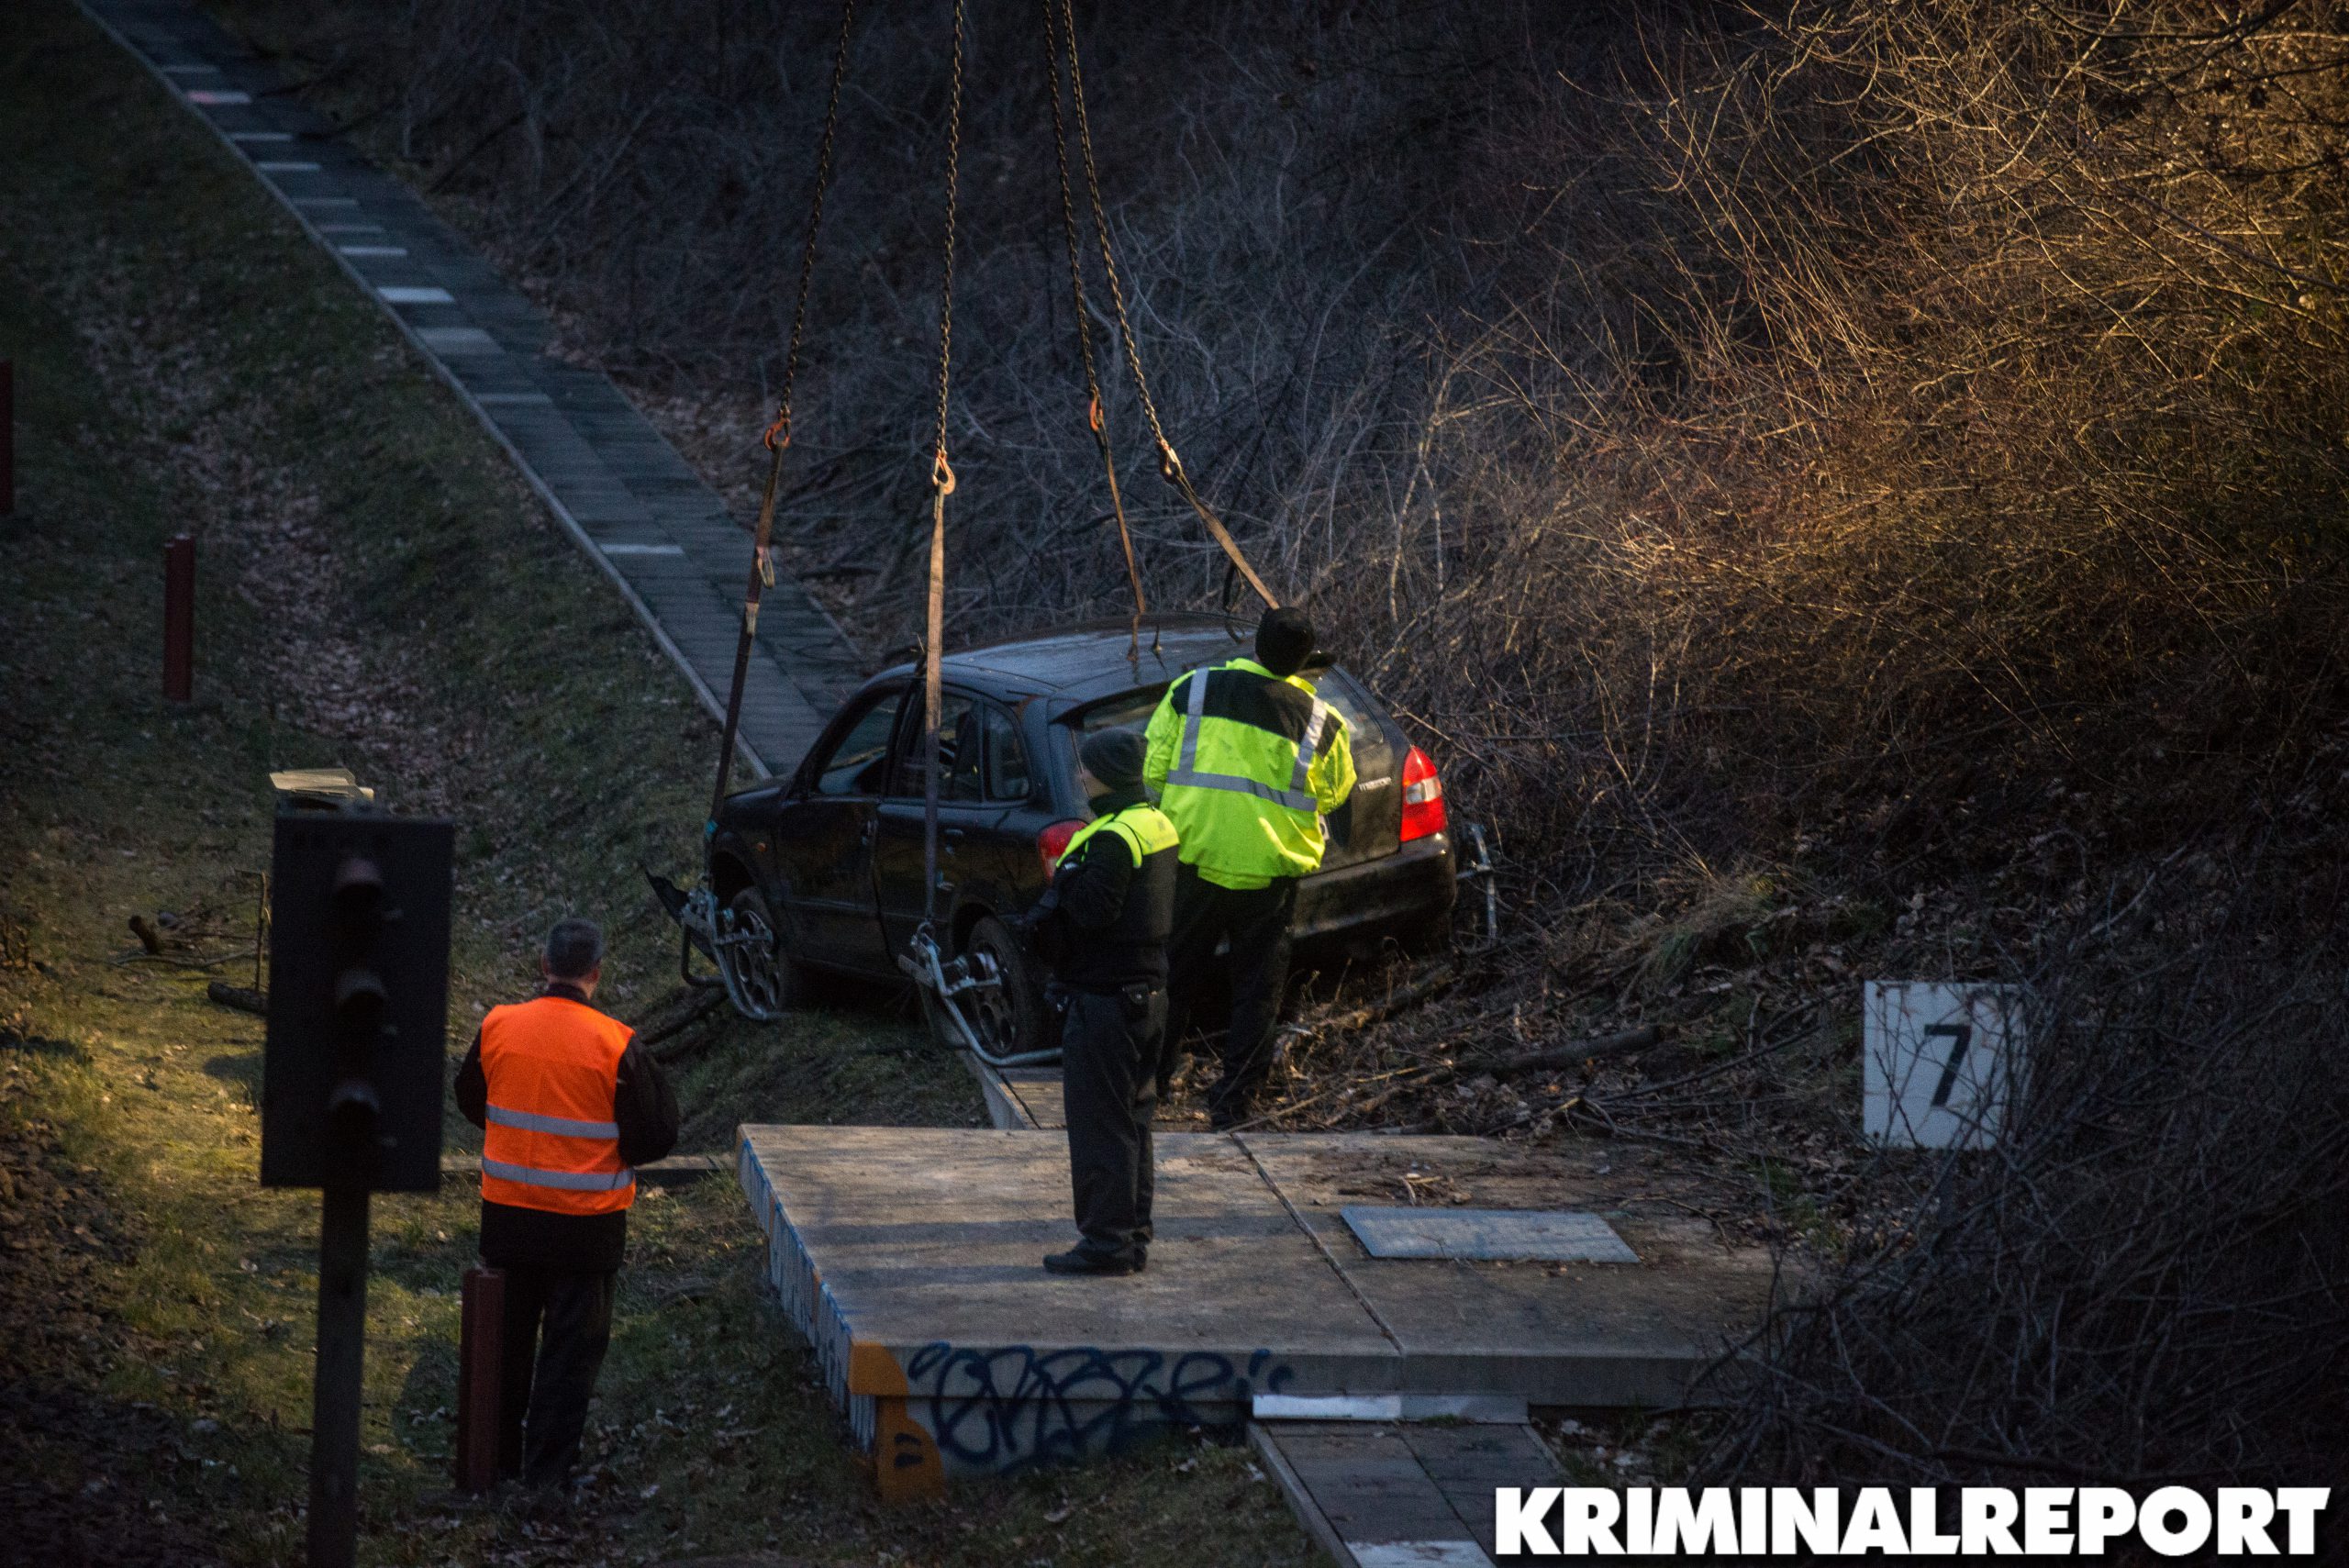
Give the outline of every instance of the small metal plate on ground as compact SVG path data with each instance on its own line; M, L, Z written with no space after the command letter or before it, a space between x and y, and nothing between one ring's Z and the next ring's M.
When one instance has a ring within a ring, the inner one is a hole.
M1605 1220L1588 1212L1352 1206L1341 1208L1342 1218L1374 1258L1614 1262L1636 1263L1639 1258Z

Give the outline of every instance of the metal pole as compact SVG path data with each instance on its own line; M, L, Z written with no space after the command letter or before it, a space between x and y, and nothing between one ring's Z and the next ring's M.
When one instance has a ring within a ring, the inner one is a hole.
M367 1184L345 1174L328 1181L323 1199L307 1541L309 1568L349 1568L354 1559L357 1519L356 1483L362 1377L370 1196Z
M13 516L15 509L14 458L15 454L14 429L13 365L11 361L0 358L0 517Z
M169 539L165 550L164 641L162 690L166 700L186 703L191 697L195 566L195 539L184 533Z

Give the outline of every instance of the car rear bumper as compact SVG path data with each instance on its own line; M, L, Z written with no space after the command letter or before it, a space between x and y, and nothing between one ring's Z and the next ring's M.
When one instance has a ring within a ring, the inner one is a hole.
M1291 933L1297 942L1320 942L1439 922L1449 913L1457 896L1455 856L1448 836L1441 834L1406 843L1390 855L1315 873L1300 884Z

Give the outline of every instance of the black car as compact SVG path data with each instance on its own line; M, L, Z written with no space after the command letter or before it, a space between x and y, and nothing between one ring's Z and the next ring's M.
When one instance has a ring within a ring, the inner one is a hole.
M982 952L1005 984L974 995L974 1022L989 1050L1003 1055L1049 1043L1036 965L1005 922L1040 896L1061 849L1091 815L1076 783L1076 745L1085 732L1108 726L1144 727L1167 684L1187 670L1252 652L1247 627L1210 615L1156 615L1142 622L1136 659L1124 619L957 651L943 659L939 939L946 957ZM735 980L762 1013L793 1005L810 969L892 979L923 916L923 731L918 666L903 662L874 676L841 708L795 772L729 795L708 839L707 873L718 917L743 940L733 946ZM1457 883L1441 784L1433 763L1342 668L1306 672L1348 724L1359 780L1351 800L1330 818L1327 861L1299 888L1294 929L1302 954L1396 936L1413 943L1446 934Z

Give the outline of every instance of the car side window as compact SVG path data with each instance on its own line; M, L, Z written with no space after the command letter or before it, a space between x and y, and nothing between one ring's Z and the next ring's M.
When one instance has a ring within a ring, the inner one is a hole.
M1031 790L1029 762L1016 719L1008 712L992 705L983 706L985 738L986 795L989 799L1002 801L1028 799Z
M966 695L949 691L943 696L940 734L941 800L952 803L974 803L980 800L984 749L981 706ZM925 733L918 720L920 705L918 699L912 709L917 720L905 726L890 793L896 796L918 798L924 795Z
M815 792L825 795L880 795L888 764L890 741L903 697L901 690L883 694L856 718L832 751L816 769Z

